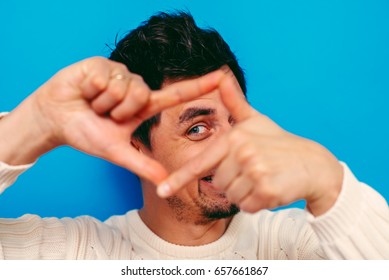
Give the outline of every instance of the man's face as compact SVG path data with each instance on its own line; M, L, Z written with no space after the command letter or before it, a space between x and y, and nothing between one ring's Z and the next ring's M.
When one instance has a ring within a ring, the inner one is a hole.
M160 123L152 128L150 133L152 150L150 156L159 161L169 172L173 172L198 155L201 155L212 142L230 129L233 124L233 119L223 105L218 92L213 92L197 99L177 106L161 112ZM168 199L169 205L179 219L189 219L199 224L206 223L215 219L224 218L234 215L239 211L237 207L233 205L226 199L225 194L215 189L212 182L214 170L210 170L195 181L192 182L175 195Z

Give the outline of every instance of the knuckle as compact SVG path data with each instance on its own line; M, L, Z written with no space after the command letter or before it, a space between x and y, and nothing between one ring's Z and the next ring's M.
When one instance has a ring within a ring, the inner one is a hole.
M243 145L237 150L236 155L236 159L238 163L242 164L246 164L254 158L256 154L256 150L255 149L252 145L248 144L244 145Z
M107 79L106 79L101 75L94 75L91 80L91 84L93 88L99 91L101 91L105 89L107 85Z
M93 69L105 69L103 68L109 67L110 63L112 63L113 62L103 57L97 56L93 57L92 57L86 60L86 65L88 65L88 68Z
M251 199L249 200L245 200L244 202L240 203L239 207L246 212L251 213L253 213L260 209L259 208L259 204L258 206L257 203Z
M116 63L116 66L118 70L122 73L127 73L128 71L128 69L124 64L120 63Z
M266 191L262 191L260 194L260 196L263 200L267 201L267 203L268 205L272 203L274 203L277 198L277 197L276 193L268 189Z
M277 201L279 196L275 188L265 182L262 182L260 186L256 188L255 187L254 196L259 200L266 201L268 205Z
M253 182L260 183L263 181L266 174L266 173L263 168L260 164L256 163L257 164L253 164L250 168L247 169L246 174Z
M135 86L131 93L131 97L132 97L134 103L142 105L147 103L149 98L150 93L148 89L144 86L140 85L136 86Z
M142 76L138 74L134 73L131 73L131 78L133 79L141 82L144 83L144 80Z
M107 59L100 56L95 56L93 57L87 59L87 60L89 63L96 64L94 63L99 64L103 64L104 62L104 64L108 62L108 60Z
M285 205L280 203L280 198L279 193L276 188L269 183L266 179L260 183L255 184L253 190L248 198L241 202L239 206L245 211L248 212L253 213L263 208L274 208L280 205Z

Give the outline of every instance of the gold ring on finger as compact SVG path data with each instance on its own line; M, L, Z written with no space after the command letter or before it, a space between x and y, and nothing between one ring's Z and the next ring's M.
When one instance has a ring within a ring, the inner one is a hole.
M114 79L119 80L124 80L125 78L126 77L122 74L117 74L113 76Z

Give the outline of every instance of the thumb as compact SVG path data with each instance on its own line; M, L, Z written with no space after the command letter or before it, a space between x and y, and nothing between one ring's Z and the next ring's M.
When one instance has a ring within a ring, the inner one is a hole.
M230 148L227 141L223 137L218 139L208 147L205 152L198 155L193 158L171 174L169 176L166 180L157 187L157 192L160 197L165 198L172 195L177 192L188 184L194 180L198 180L200 176L205 176L205 172L206 172L218 165L226 156Z
M232 71L228 70L220 83L219 90L222 101L226 108L231 114L234 119L238 122L242 122L243 121L259 114L257 111L250 106L241 89L238 82L235 77Z

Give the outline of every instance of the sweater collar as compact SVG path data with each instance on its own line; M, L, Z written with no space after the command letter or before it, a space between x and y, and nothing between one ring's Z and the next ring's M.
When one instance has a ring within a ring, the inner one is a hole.
M234 241L236 243L239 228L242 222L243 216L240 212L233 217L225 233L217 240L208 244L197 246L186 246L173 244L164 240L151 231L141 219L137 210L128 212L128 216L130 230L132 232L140 239L155 251L155 253L159 254L161 258L167 258L193 259L204 258L211 258L223 252L232 246Z

